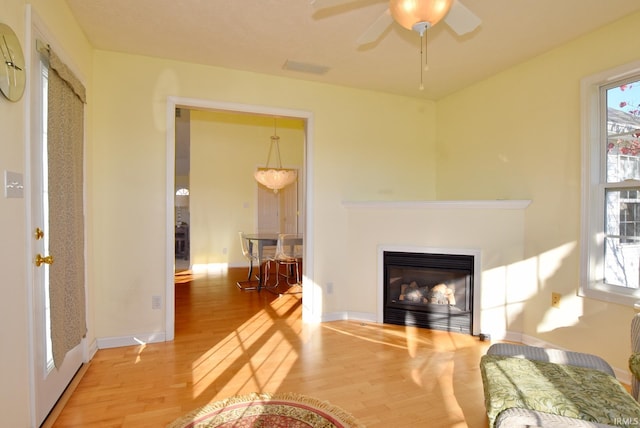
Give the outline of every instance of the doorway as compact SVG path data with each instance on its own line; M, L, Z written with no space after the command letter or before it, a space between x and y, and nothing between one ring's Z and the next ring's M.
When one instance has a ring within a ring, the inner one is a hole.
M311 163L314 122L313 113L306 111L285 109L273 107L239 104L197 99L174 97L169 97L167 103L167 139L166 143L167 151L167 172L166 176L167 202L166 235L167 236L165 322L166 340L173 340L175 336L175 311L174 264L175 260L174 247L175 170L175 135L176 125L175 114L176 108L244 114L250 114L270 117L277 116L301 120L304 124L304 161L303 176L301 182L303 186L303 197L300 202L303 206L304 217L301 221L303 227L298 231L305 234L303 284L308 283L310 287L303 287L303 298L306 302L302 311L303 320L319 320L320 306L320 299L314 299L313 280L313 217L310 209L313 200ZM192 220L197 213L190 216Z
M304 222L298 217L304 217L304 207L300 203L303 199L303 178L304 146L304 120L291 118L277 118L279 129L272 129L276 120L268 116L177 107L176 111L175 150L175 269L178 274L188 269L197 273L226 266L233 267L243 266L246 261L240 250L236 232L272 234L285 233L299 233ZM266 187L254 177L257 168L281 166L296 171L295 181L275 191ZM273 146L274 135L278 135L279 145Z
M175 163L174 206L175 226L174 233L175 241L174 246L175 250L175 272L187 271L190 267L191 263L190 252L190 213L189 209L190 189L189 177L190 167L190 109L176 108L175 113Z

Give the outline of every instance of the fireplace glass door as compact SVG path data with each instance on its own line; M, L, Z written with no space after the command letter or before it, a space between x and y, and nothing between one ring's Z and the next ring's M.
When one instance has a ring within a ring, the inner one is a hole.
M473 256L463 255L384 252L384 322L403 325L411 325L428 328L468 333L472 332L473 290Z

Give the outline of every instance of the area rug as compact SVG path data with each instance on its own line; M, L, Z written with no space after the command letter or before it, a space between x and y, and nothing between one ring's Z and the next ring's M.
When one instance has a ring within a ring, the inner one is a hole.
M344 410L327 402L303 395L292 393L276 394L256 393L243 396L236 396L212 403L196 410L178 419L167 426L167 428L246 428L250 427L289 428L365 428L354 417Z

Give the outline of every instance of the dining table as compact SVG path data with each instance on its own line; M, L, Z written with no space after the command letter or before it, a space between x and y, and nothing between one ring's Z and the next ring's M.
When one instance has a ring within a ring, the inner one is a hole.
M263 263L266 259L265 252L265 248L270 247L274 247L273 255L275 255L275 248L277 246L279 235L278 233L254 233L252 234L245 234L245 239L247 239L248 245L248 249L250 254L257 254L257 261L259 270L258 279L258 289L261 289L265 285L264 280ZM291 241L296 245L303 245L303 234L286 234L290 236L295 235L294 239ZM253 267L251 263L250 270ZM254 252L254 248L258 251Z

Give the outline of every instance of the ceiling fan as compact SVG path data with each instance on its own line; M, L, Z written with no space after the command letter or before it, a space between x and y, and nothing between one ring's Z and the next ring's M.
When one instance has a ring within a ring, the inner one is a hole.
M406 29L417 31L422 37L427 29L435 25L442 19L457 35L463 35L476 29L481 23L480 19L458 0L389 0L389 6L360 36L357 40L358 45L365 45L377 41L391 24L395 21ZM311 5L317 9L323 9L354 2L354 0L310 0Z

